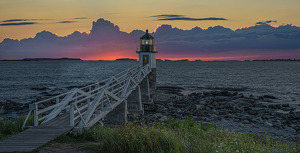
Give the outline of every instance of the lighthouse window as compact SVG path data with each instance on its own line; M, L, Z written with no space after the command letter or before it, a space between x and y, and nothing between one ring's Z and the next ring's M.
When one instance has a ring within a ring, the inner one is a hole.
M145 43L148 44L149 44L149 41L147 39Z
M143 55L143 66L144 66L149 63L149 56L147 55Z

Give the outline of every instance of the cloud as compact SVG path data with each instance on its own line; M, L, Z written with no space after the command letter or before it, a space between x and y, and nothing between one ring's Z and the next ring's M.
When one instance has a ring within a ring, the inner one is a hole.
M270 20L266 21L261 21L256 23L257 25L266 24L273 23L277 23L277 20Z
M76 20L85 19L89 19L86 17L79 17L77 18L72 18Z
M77 21L60 21L58 22L56 23L70 23L79 22Z
M174 17L176 18L171 18L157 19L160 20L179 20L194 21L198 21L213 20L227 20L229 19L221 18L212 17L206 18L192 18L184 17L178 18Z
M151 34L155 39L155 45L159 48L158 58L173 58L178 57L182 58L195 57L201 57L205 55L207 57L216 57L216 55L222 55L226 56L237 55L241 57L246 57L254 56L266 58L266 59L274 57L278 58L282 57L291 58L300 58L300 27L289 25L283 25L278 27L274 27L268 24L261 24L234 30L220 26L209 27L208 29L202 29L198 27L188 30L175 28L170 25L161 25ZM109 59L130 57L135 59L137 56L135 52L136 47L139 43L139 38L146 32L139 30L135 30L130 33L122 32L118 26L104 19L100 19L92 23L92 28L89 33L81 33L76 31L69 35L62 37L54 34L48 31L44 31L37 33L35 37L21 40L4 39L0 45L0 59L15 59L37 57L79 57L83 59Z
M0 26L17 26L26 25L30 25L37 24L37 22L14 22L10 23L0 23Z
M225 18L210 17L206 18L195 18L187 17L184 15L168 14L162 14L160 15L150 16L153 17L157 18L157 20L168 20L175 21L173 20L188 21L207 21L207 20L211 21L224 20L229 20Z
M29 21L29 19L11 19L2 21L3 22L16 22L25 21Z
M36 21L49 20L54 20L52 19L7 19L9 20L4 20L0 22L15 22L28 21Z

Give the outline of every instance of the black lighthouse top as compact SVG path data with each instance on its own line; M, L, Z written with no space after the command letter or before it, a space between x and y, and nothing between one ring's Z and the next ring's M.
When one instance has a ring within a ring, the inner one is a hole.
M146 31L146 34L139 38L142 39L153 39L155 38L148 33L148 28Z
M148 30L146 30L146 34L145 34L141 37L140 38L140 44L137 49L137 53L145 52L152 53L157 53L157 49L154 45L154 37L151 36L148 32Z

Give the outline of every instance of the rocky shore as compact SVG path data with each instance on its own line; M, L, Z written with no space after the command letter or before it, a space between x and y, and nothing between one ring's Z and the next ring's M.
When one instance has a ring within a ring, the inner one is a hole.
M5 118L18 118L21 114L25 114L28 113L29 104L32 103L37 102L44 99L50 98L55 96L66 92L72 89L73 88L80 88L84 86L69 86L63 89L61 88L57 88L37 87L31 88L29 89L36 92L40 92L39 93L37 96L31 97L25 100L27 103L19 103L11 100L1 101L0 102L0 119Z
M243 89L241 88L219 88L201 89L195 92L188 92L184 89L180 87L160 86L153 94L153 104L145 105L145 112L143 116L139 115L129 116L129 120L136 122L142 121L151 124L157 120L162 121L171 118L178 120L182 120L187 116L191 117L198 122L207 122L215 124L224 129L232 131L256 134L266 134L279 139L286 139L290 141L300 141L300 104L288 104L283 102L285 101L272 95L246 96L242 93ZM11 101L0 102L0 118L14 118L23 113L23 114L28 112L28 104L22 104ZM35 101L39 101L42 97L46 98L50 96L57 95L57 93L45 92ZM281 103L277 101L283 101Z
M162 86L157 88L157 91L153 95L153 104L147 105L145 107L145 113L143 117L136 115L131 118L133 122L138 122L139 118L148 124L152 124L155 120L163 121L168 118L172 118L178 120L182 120L187 116L191 117L198 122L207 122L215 124L226 130L254 134L265 134L280 139L285 139L289 141L300 142L300 112L299 108L300 104L290 104L274 102L275 100L279 101L277 97L271 95L251 96L246 96L236 91L241 91L233 88L227 89L212 89L211 91L199 92L195 92L188 94L182 94L186 93L183 88L177 87L164 87Z

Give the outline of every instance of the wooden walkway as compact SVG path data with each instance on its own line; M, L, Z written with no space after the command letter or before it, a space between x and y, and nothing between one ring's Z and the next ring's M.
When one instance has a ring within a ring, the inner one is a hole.
M33 127L13 136L10 137L2 141L0 141L0 152L19 152L24 151L29 152L34 150L52 140L67 132L73 128L73 127L69 126L69 113L62 115L44 124L37 127Z
M30 110L24 124L25 126L29 116L30 116L33 111L34 119L34 127L26 130L16 135L10 137L0 142L0 152L11 152L32 151L52 140L69 131L74 128L82 129L91 127L102 119L111 111L125 101L132 92L136 92L133 97L136 100L140 110L135 113L143 113L141 97L142 94L140 85L144 79L145 89L147 89L146 95L150 100L150 89L148 75L151 71L150 64L144 65L145 66L138 64L109 78L93 84L80 88L75 88L68 92L29 105ZM127 103L121 107L126 112L127 110ZM116 120L123 120L118 115ZM123 113L124 121L127 113ZM133 101L130 105L136 105ZM43 121L46 124L39 124ZM136 110L131 110L129 111L133 112ZM63 115L56 116L61 113ZM40 107L42 106L48 106L46 107Z

